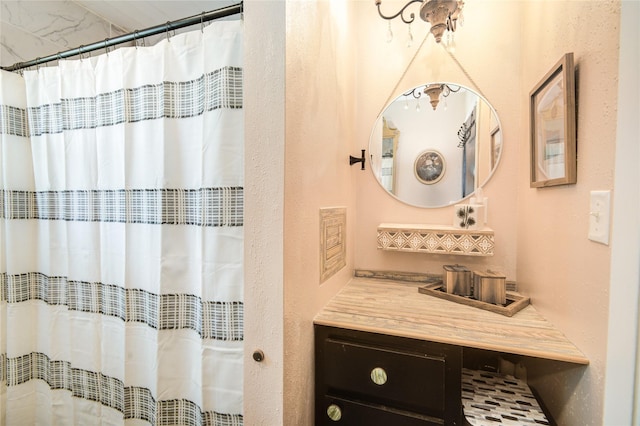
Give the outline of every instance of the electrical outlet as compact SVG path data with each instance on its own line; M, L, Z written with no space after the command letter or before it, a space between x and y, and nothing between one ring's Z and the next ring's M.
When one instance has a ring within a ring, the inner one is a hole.
M608 245L609 241L610 215L610 191L591 191L590 195L589 226L589 231L588 238L593 241Z

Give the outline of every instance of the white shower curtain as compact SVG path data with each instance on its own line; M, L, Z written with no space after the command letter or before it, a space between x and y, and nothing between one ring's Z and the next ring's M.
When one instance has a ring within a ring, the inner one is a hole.
M243 164L242 21L221 21L148 47L123 47L105 54L26 72L23 76L2 71L0 83L0 424L9 426L36 425L242 425L243 275Z

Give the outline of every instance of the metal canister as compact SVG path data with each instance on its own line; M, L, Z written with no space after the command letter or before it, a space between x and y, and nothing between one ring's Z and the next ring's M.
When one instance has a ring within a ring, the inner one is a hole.
M473 271L474 281L474 286L473 293L475 298L483 302L502 305L506 305L506 278L504 275L491 271Z
M457 265L443 265L444 273L443 275L445 288L447 293L463 296L472 296L472 272L464 266L455 264Z

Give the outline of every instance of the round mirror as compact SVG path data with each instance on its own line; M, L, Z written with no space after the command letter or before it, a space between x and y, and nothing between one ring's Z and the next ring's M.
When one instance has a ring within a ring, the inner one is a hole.
M402 202L419 207L442 207L460 202L486 183L496 169L501 154L502 138L500 123L495 110L483 97L466 87L453 83L429 83L409 90L389 104L377 120L371 134L369 148L372 171L378 181L387 192Z

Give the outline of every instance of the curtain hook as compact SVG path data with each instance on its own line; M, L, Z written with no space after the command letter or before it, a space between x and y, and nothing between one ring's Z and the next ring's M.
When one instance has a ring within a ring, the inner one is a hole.
M201 33L203 33L204 29L204 19L205 11L203 11L201 15Z
M167 21L165 25L166 27L166 37L168 42L170 42L170 37L169 33L170 25L170 21Z
M37 57L36 60L36 70L39 74L40 65L40 62L39 62L41 58L39 57Z
M106 38L105 38L104 42L104 46L105 50L107 56L109 56L108 44L108 40L110 39Z
M79 57L81 61L85 58L83 58L83 52L84 54L83 50L84 46L82 45L80 45L78 49L79 49Z
M138 30L135 30L134 33L134 45L137 50L138 47L137 39L138 37Z

